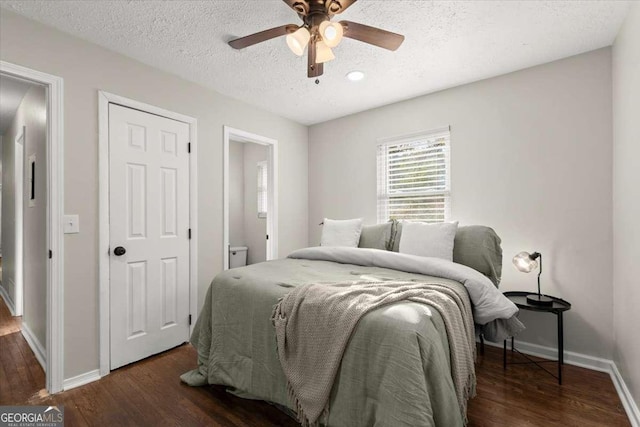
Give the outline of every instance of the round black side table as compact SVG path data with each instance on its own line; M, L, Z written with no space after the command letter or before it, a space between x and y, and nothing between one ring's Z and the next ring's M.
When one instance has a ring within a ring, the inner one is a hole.
M559 384L562 384L562 366L564 363L564 344L563 321L563 313L571 309L571 304L563 299L548 295L544 295L553 300L552 305L548 306L530 304L527 300L527 296L532 292L518 291L510 291L504 293L505 297L511 300L519 309L524 310L551 313L556 315L557 319L558 358L557 361L548 361L551 362L557 362L558 370L557 378ZM541 365L542 361L535 361L531 359L517 350L514 345L514 338L511 336L511 350L519 353L525 357L528 361L522 363L533 363L550 374L555 377L552 373L548 371ZM503 353L503 364L506 369L507 363L507 340L504 340Z

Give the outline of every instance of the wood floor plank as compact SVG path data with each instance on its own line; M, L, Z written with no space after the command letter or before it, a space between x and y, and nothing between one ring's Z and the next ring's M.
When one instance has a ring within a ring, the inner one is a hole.
M9 385L9 377L7 372L5 369L5 365L0 358L0 405L4 405L8 404L8 399L11 394L11 389Z
M163 423L165 414L163 412L155 410L149 410L149 408L154 408L154 403L136 381L129 375L112 375L112 393L116 396L121 396L126 397L126 401L131 405L127 410L135 414L135 419L147 418L149 425L160 425Z
M46 380L44 370L37 360L33 352L25 340L20 337L16 339L17 346L23 359L23 362L27 368L26 373L31 383L35 389L40 385L44 388Z
M25 363L24 359L21 354L19 348L24 340L20 332L11 334L1 337L2 353L2 362L8 375L10 392L10 396L0 396L0 400L4 402L6 398L7 404L13 404L17 400L26 400L32 392L36 391L34 385L29 381L26 373L28 368Z
M21 316L12 317L10 312L2 296L0 296L0 337L2 336L20 331L21 323Z

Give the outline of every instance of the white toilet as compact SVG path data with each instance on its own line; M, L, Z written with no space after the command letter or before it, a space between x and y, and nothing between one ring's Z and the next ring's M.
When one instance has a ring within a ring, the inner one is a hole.
M247 259L247 255L248 247L244 246L238 246L234 247L229 247L229 268L231 269L246 266Z

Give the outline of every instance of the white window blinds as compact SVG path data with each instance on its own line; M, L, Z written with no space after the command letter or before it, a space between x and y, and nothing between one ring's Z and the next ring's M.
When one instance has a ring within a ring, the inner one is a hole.
M382 223L391 219L436 222L447 221L450 215L450 130L447 128L422 134L385 141L378 146L377 158L378 170L378 222Z
M262 161L257 163L257 196L258 218L266 218L268 209L268 170L266 161Z

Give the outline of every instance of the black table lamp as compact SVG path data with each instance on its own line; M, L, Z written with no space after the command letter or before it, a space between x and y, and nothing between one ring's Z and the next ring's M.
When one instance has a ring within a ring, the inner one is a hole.
M527 294L527 303L540 306L553 306L553 300L548 297L541 294L540 283L540 278L542 271L542 255L538 252L534 252L530 254L527 252L521 252L514 256L512 262L519 271L527 273L531 272L539 266L538 283L538 290L537 294ZM539 259L539 264L537 260L537 259Z

